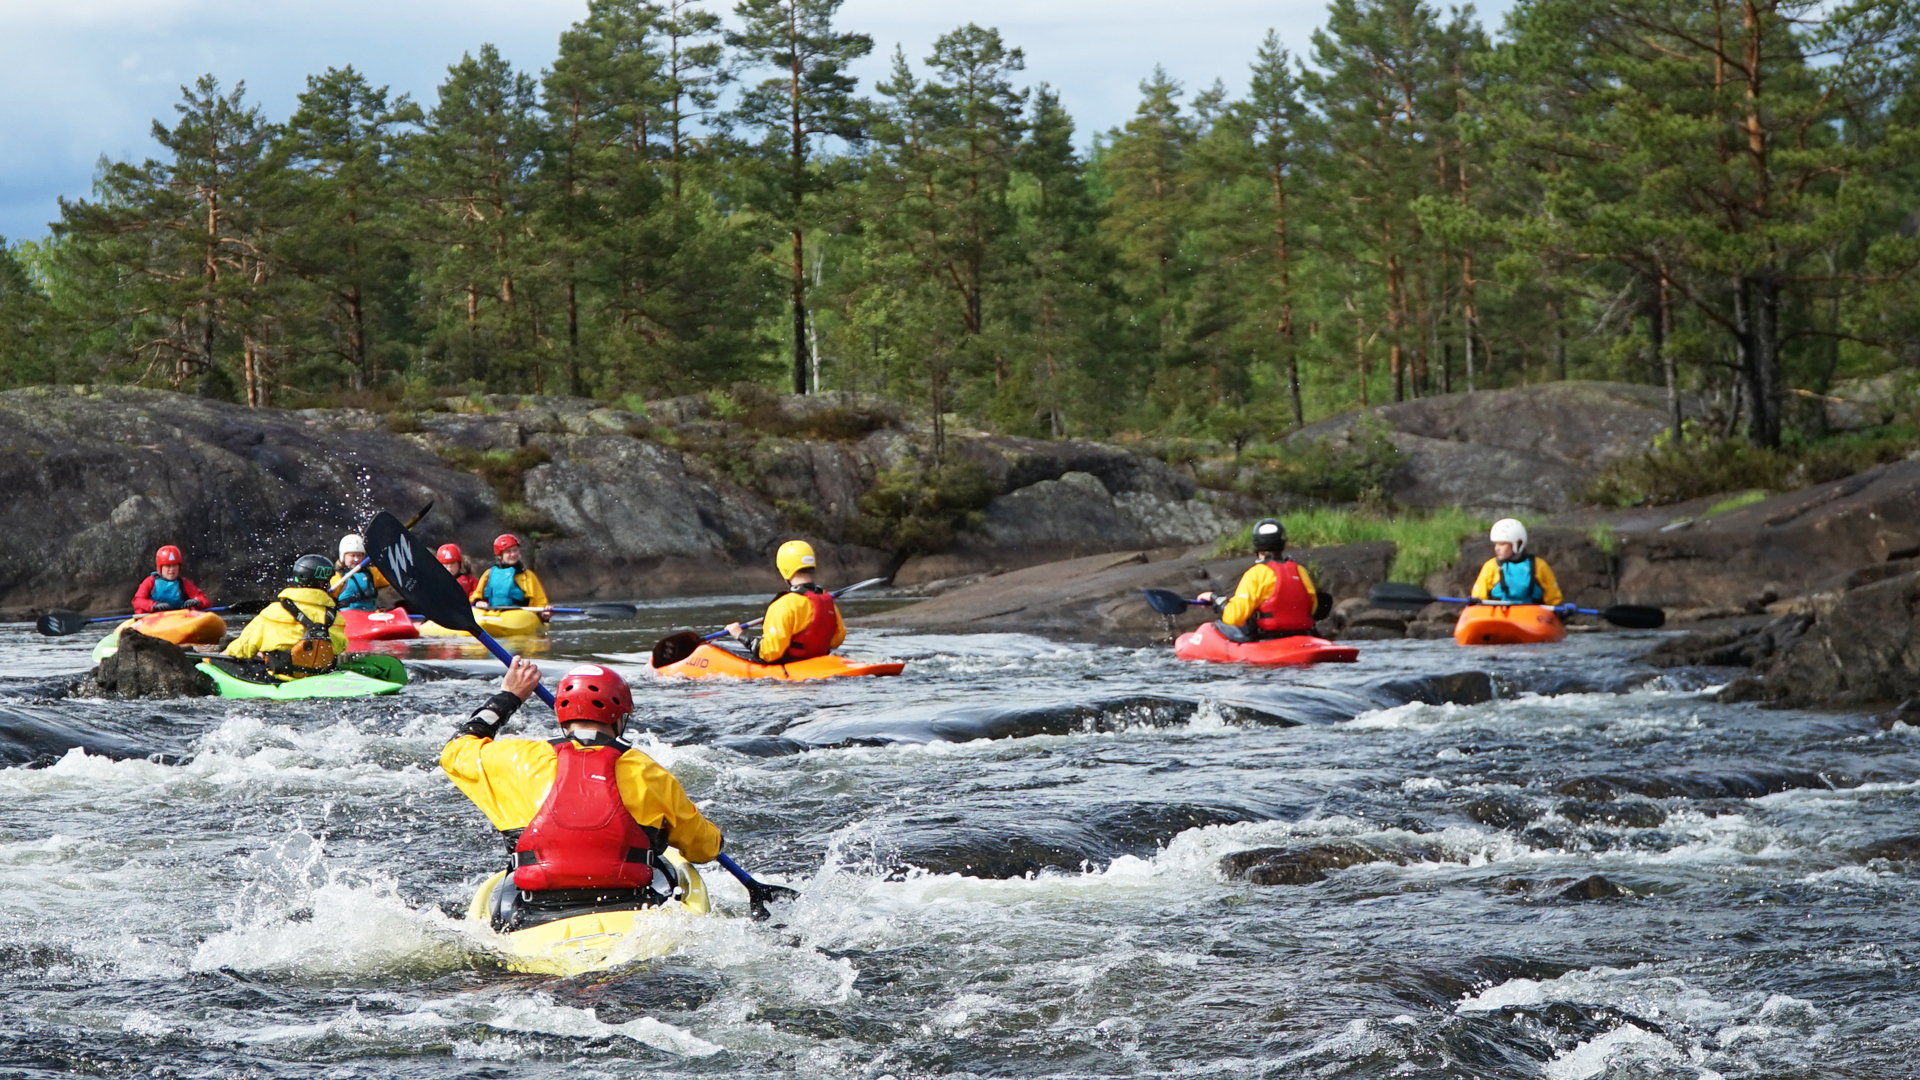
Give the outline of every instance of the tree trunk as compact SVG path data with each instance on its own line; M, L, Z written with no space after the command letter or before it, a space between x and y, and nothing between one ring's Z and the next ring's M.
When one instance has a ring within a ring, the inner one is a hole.
M1740 354L1740 367L1748 410L1748 437L1753 446L1777 447L1780 441L1779 328L1780 287L1770 273L1741 278L1735 288L1736 338Z
M1658 290L1658 309L1656 323L1658 328L1663 371L1666 385L1671 444L1676 448L1680 446L1683 436L1683 419L1677 387L1677 362L1670 344L1673 314L1670 282L1663 268L1660 275Z

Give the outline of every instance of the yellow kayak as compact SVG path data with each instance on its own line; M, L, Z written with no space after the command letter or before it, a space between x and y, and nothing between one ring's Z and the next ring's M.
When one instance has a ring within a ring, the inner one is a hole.
M683 941L674 924L684 915L710 915L709 897L702 876L678 851L667 849L666 858L678 879L673 900L637 910L601 911L564 918L505 933L487 931L513 971L571 976L665 955L678 949ZM483 882L471 901L466 918L481 926L491 926L494 890L502 886L513 889L504 869Z
M546 624L537 612L521 607L499 610L474 609L473 614L481 629L494 636L527 636L543 633ZM466 636L464 631L452 630L429 620L419 624L417 628L422 637L441 637Z

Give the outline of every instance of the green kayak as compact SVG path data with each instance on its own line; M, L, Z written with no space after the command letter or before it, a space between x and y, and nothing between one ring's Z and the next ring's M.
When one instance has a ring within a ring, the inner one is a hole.
M341 660L338 669L327 674L286 681L274 679L254 664L217 657L201 662L196 668L214 679L219 696L226 698L259 698L285 700L317 698L343 698L397 693L409 680L404 665L395 657L379 654L350 654Z

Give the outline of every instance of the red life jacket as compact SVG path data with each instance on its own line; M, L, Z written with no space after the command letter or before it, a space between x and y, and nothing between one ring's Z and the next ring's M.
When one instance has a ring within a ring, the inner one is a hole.
M833 638L838 627L837 609L833 596L814 586L804 586L796 591L808 601L812 610L811 622L792 638L782 662L812 658L829 654L833 645Z
M539 809L520 835L515 851L513 880L519 889L531 892L555 889L635 889L648 887L652 880L653 840L622 802L616 775L616 764L627 748L622 742L583 747L570 738L553 739L557 758L555 780Z
M1271 594L1255 612L1251 621L1255 630L1261 635L1273 635L1306 632L1314 629L1313 602L1299 573L1298 565L1289 559L1268 562L1274 571L1276 580Z

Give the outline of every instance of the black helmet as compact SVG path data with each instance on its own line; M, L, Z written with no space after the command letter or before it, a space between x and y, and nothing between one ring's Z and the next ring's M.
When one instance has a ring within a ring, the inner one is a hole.
M1284 525L1277 519L1268 518L1257 522L1252 528L1252 546L1255 551L1277 554L1285 550L1287 537Z
M297 559L293 565L290 581L297 586L326 588L334 571L334 563L323 555L307 554Z

